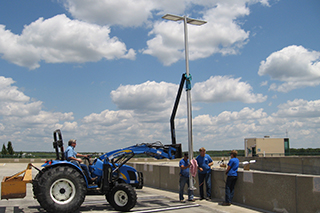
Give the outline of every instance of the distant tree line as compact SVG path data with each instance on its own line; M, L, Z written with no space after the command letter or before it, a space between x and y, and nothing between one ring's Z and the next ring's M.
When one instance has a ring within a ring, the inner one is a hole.
M320 155L320 148L305 148L307 149L301 148L290 148L290 154L288 155L309 155L311 156L316 155Z
M14 155L14 152L13 147L11 141L8 141L7 146L6 148L5 144L3 144L2 151L1 150L1 155Z

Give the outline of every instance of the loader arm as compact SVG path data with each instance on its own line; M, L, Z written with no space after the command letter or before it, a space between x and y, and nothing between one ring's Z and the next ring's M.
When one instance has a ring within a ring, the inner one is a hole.
M131 158L135 155L142 154L146 154L153 157L157 159L165 159L163 158L172 159L181 158L182 154L181 148L181 144L174 144L164 145L160 142L156 142L154 143L143 143L132 146L125 148L116 150L106 153L99 157L99 159L103 161L116 162L120 161L124 156L128 156Z

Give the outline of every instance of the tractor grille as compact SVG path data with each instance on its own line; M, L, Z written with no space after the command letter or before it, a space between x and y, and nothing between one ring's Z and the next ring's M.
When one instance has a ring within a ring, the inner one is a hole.
M136 177L135 172L131 171L128 171L128 173L130 180L136 180Z

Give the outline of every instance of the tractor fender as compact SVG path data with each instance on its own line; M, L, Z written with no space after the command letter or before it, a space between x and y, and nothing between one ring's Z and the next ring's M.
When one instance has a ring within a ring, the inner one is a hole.
M86 182L87 187L89 186L88 181L84 173L81 168L77 165L69 161L63 160L64 161L53 160L49 160L51 161L47 161L42 165L41 166L41 167L45 167L46 169L55 167L60 166L66 166L74 168L81 174Z

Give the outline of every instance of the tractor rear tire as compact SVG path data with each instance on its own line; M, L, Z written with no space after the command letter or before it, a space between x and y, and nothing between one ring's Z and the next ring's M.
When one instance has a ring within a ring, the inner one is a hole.
M39 179L45 170L44 168L42 171L38 173L32 181L33 189L34 198L36 199L38 197L36 197L39 193L41 189L41 187L39 185Z
M33 191L35 197L43 208L48 212L58 212L65 213L74 212L78 210L83 202L85 198L86 194L86 183L82 175L79 171L74 168L67 166L57 166L50 168L44 169L42 175L37 175L33 184Z
M133 208L136 205L137 197L136 193L133 187L130 185L122 183L114 186L111 191L108 195L108 201L113 208L118 211L122 211L126 212Z

